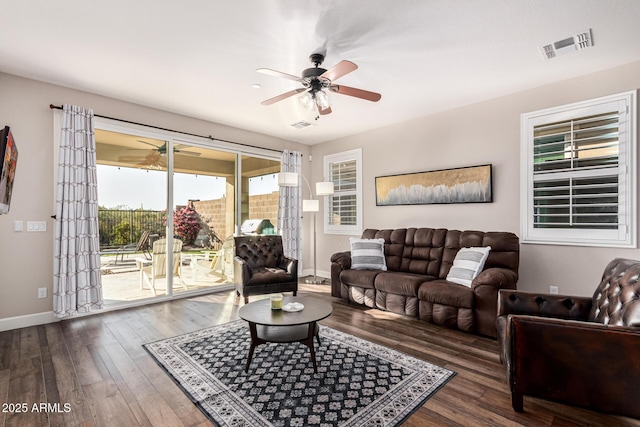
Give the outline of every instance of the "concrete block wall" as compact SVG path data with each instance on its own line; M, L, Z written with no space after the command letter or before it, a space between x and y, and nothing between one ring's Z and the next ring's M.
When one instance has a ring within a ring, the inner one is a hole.
M232 228L227 226L226 222L227 210L227 198L220 198L220 199L200 201L193 201L193 207L200 216L205 224L212 230L223 240L232 233ZM278 205L279 192L272 192L274 193L253 196L249 196L248 207L248 211L249 219L269 219L274 226L277 227Z

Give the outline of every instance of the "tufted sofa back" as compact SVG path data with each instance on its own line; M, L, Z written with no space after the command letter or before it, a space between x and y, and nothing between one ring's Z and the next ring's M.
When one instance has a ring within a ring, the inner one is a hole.
M600 323L618 326L625 326L640 327L640 261L634 260L617 258L610 262L603 274L601 282L593 295L593 303L590 315L590 320Z
M485 269L495 267L508 269L517 272L519 265L519 238L513 233L503 232L462 231L454 230L426 228L409 228L405 229L388 229L384 230L366 229L363 233L362 238L383 238L385 242L385 256L388 270L427 275L444 279L447 275L455 257L460 248L466 247L491 246L491 250L485 265Z
M284 254L281 235L260 235L258 236L239 236L234 238L235 242L235 254L246 261L249 268L253 270L260 268L275 268L281 265Z

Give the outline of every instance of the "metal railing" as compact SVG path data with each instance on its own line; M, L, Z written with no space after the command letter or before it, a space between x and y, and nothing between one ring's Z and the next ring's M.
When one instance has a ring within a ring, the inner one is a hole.
M165 233L164 219L165 215L164 211L138 210L115 210L99 209L98 218L100 241L101 248L134 244L138 242L142 233L147 230L162 237Z

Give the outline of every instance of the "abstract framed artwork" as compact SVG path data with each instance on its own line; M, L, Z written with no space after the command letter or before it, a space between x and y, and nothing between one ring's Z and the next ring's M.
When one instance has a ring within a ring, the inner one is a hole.
M485 203L492 202L492 164L477 166L440 170L379 177L375 177L376 197L376 206L434 204L471 203Z

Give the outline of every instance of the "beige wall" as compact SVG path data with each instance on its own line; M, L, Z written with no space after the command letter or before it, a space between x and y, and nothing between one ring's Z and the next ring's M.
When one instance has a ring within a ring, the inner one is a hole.
M49 107L51 103L58 105L66 103L92 108L97 114L126 119L132 121L235 141L267 148L297 150L306 154L310 151L307 146L255 133L182 116L113 99L0 73L0 126L10 125L20 152L10 214L0 216L0 327L3 319L52 312L51 296L53 268L53 221L50 217L53 213L53 114ZM13 232L13 221L47 221L47 231L43 233L27 232ZM47 299L37 299L38 287L47 287Z
M321 181L323 155L362 147L364 170L364 226L374 228L388 228L414 226L513 231L519 234L519 185L520 113L640 88L640 62L629 65L446 112L311 147L258 134L95 95L0 73L0 125L11 125L19 150L19 159L11 212L0 217L0 320L51 311L51 301L53 241L51 216L53 212L53 115L47 105L69 103L92 108L99 114L241 142L270 148L298 150L304 152L303 171L311 182ZM375 207L374 176L492 163L494 175L494 202L490 204ZM615 256L640 258L639 250L537 245L521 245L520 289L546 291L551 284L559 286L561 293L589 295L594 288L605 264ZM329 272L331 253L348 249L348 236L324 235L319 220L318 253L318 272ZM13 232L13 221L47 221L47 233ZM305 219L303 246L309 259L309 226ZM48 288L48 299L36 299L38 287ZM314 156L311 164L307 161L310 151ZM555 65L550 63L550 73Z
M321 181L324 155L361 147L363 152L364 228L437 227L491 231L510 231L520 235L519 187L520 173L520 115L526 112L640 88L640 63L633 64L546 86L364 133L312 147L314 181ZM375 193L374 180L376 176L487 164L493 164L493 188L494 202L487 204L467 204L379 207L375 206ZM640 258L640 250L522 244L519 289L547 292L551 284L559 286L560 293L590 295L595 289L606 263L615 257ZM349 250L348 236L321 235L318 240L318 269L326 274L330 268L330 255L336 251ZM556 64L549 62L550 73Z

